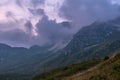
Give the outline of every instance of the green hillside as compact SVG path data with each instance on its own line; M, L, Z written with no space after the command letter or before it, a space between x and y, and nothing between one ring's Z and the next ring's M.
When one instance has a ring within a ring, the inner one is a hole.
M88 69L96 65L102 61L103 60L98 59L100 60L92 60L80 63L75 64L68 66L56 69L49 72L47 72L43 74L37 76L32 79L35 80L61 80L63 77L70 76L77 73Z
M102 60L91 60L84 62L76 64L71 65L66 67L56 69L52 71L39 75L33 78L33 80L120 80L120 75L119 77L120 73L120 51L116 56L112 56L111 58L106 57Z
M101 63L100 65L96 66L97 67L92 69L88 71L86 71L86 72L82 74L78 73L72 76L62 80L72 80L70 79L75 80L120 80L120 51L117 55Z

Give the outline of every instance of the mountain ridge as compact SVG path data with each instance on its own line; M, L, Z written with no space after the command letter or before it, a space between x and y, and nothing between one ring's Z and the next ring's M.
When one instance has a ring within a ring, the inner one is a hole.
M84 27L78 31L79 32L75 34L73 38L67 46L63 49L62 50L57 52L57 53L61 54L58 57L50 61L49 60L47 64L46 62L46 66L51 66L52 68L55 64L56 68L58 66L63 66L76 63L76 62L80 62L94 58L101 58L106 56L113 55L115 51L119 50L120 48L120 30L118 26L110 25L113 23L109 21L105 22L97 22L85 27ZM116 18L115 20L112 21L115 22L116 22ZM120 22L119 20L118 22ZM49 64L50 63L52 64Z

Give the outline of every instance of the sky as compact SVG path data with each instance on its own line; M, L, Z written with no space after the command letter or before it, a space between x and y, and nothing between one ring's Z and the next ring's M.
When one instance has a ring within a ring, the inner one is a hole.
M72 38L72 37L78 30L84 26L88 25L98 20L99 21L103 21L115 18L115 17L119 16L119 10L120 0L1 0L0 3L0 43L4 43L12 46L23 47L29 47L33 45L41 45L39 46L48 45L53 45L53 48L61 48L65 46Z

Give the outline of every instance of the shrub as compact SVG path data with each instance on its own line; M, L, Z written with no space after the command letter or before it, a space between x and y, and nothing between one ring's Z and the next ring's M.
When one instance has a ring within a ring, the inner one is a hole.
M105 56L104 58L104 62L105 61L109 59L109 56Z

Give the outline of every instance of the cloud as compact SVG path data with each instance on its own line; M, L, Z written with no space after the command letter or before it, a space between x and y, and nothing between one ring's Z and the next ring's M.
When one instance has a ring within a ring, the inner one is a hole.
M12 1L7 0L4 0L0 1L0 42L9 44L15 46L25 46L27 47L33 45L42 45L51 44L55 46L53 48L57 47L61 48L67 44L71 38L82 26L87 25L95 21L96 20L105 20L113 18L119 15L118 8L118 4L117 6L115 2L113 5L113 1L111 4L110 0L10 0Z
M14 29L19 29L18 24L13 22L1 22L0 25L0 30L3 31L8 31Z
M28 9L33 15L37 16L44 15L45 14L43 9Z
M29 47L27 46L31 44L30 43L29 39L30 41L30 37L25 33L21 30L20 29L16 29L14 30L4 31L0 31L0 39L1 43L5 43L13 46L22 46Z
M56 20L57 23L58 21L58 23L63 21L66 20L65 18L60 16L59 14L59 10L63 4L65 0L45 0L43 10L44 8L44 11L46 15L47 17L48 15L48 19L51 20Z
M120 0L111 0L112 4L116 4L120 5Z
M56 21L54 20L49 20L47 16L44 16L42 20L40 20L36 26L37 26L37 28L39 35L42 39L46 39L47 40L47 44L55 44L55 46L58 42L62 44L66 44L66 42L68 42L70 40L71 36L72 32L71 34L71 29L68 29L70 28L64 26L69 26L67 25L62 26L64 25L61 23L56 23Z
M34 7L41 5L39 4L44 4L44 1L46 0L34 0L30 1L32 2Z
M80 24L76 26L83 26L93 22L93 21L98 20L103 20L101 21L111 19L119 15L118 9L117 7L119 6L113 5L109 2L111 1L105 0L66 0L63 6L64 7L61 7L60 15L72 21L76 24Z
M29 33L32 33L32 30L33 26L31 22L29 21L28 20L25 24L26 31Z

